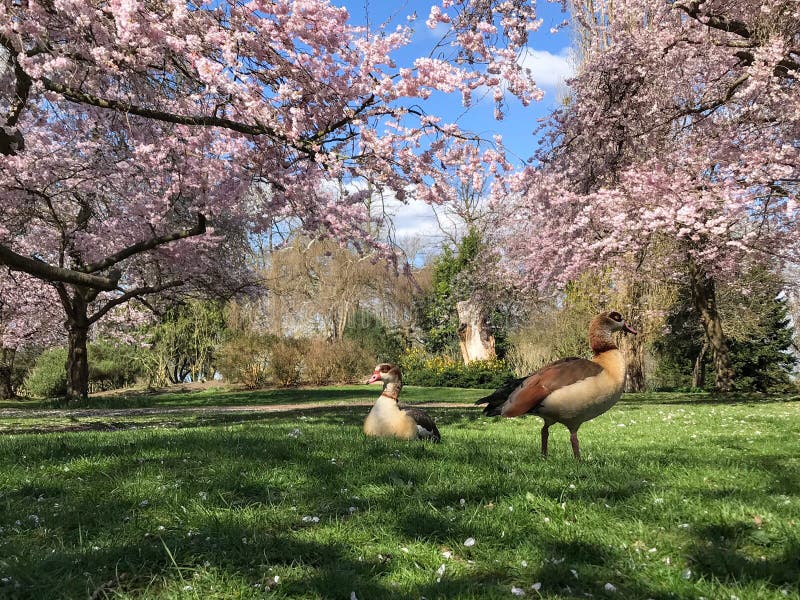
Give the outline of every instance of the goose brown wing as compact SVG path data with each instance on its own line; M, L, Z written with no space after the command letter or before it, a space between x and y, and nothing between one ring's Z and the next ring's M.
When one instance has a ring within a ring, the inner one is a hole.
M602 371L602 366L592 361L576 357L570 357L551 363L528 377L518 381L517 386L505 393L508 386L501 388L505 394L505 398L496 396L500 391L482 400L487 400L489 404L483 411L488 415L502 415L508 417L518 416L535 410L538 405L554 391L598 374Z

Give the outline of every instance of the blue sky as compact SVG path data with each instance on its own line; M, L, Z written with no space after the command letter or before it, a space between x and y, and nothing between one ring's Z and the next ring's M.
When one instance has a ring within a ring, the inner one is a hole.
M572 64L569 58L571 39L569 29L560 29L556 34L550 32L568 17L561 10L561 3L538 0L537 7L538 17L544 20L541 28L530 37L525 63L532 71L539 87L546 93L543 100L525 108L513 98L508 101L506 116L501 122L494 119L494 102L489 98L478 101L465 113L460 94L448 96L436 94L422 105L427 112L438 115L449 121L457 120L462 127L490 140L496 133L501 135L512 162L521 165L532 156L537 146L537 139L534 135L539 119L545 116L553 109L564 94L563 80L571 74ZM352 24L367 25L375 31L384 23L389 23L388 30L392 30L398 24L407 24L406 16L416 12L417 18L413 25L415 32L412 44L395 55L399 66L409 66L416 57L429 55L440 36L425 25L433 0L331 0L335 4L344 6L350 11ZM421 202L412 201L406 204L388 202L388 212L393 218L397 239L424 236L434 247L443 236L431 207ZM448 229L452 228L440 209L440 222Z
M569 29L563 29L554 34L549 32L566 18L560 4L541 0L537 4L538 17L544 20L541 28L531 36L525 63L531 69L538 84L545 92L544 100L525 108L512 98L508 105L508 112L503 122L493 119L494 105L490 97L475 103L465 115L460 93L447 98L441 94L435 95L423 106L428 112L439 115L448 120L458 119L465 128L480 134L489 139L496 133L501 134L512 158L522 162L531 157L537 139L532 135L537 126L537 120L551 111L559 100L559 88L563 88L563 79L569 75L571 67L568 54L571 41ZM352 23L360 25L369 24L373 30L388 20L392 24L407 24L406 16L416 12L417 18L413 25L415 32L412 44L395 55L399 66L408 66L418 56L427 56L439 38L438 34L427 27L425 23L433 0L331 0L335 4L343 5L350 11Z

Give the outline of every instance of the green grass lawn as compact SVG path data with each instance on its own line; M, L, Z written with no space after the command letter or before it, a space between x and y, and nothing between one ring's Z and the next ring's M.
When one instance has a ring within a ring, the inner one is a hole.
M538 452L540 419L485 419L475 407L429 409L438 420L444 441L439 445L364 438L360 429L367 407L326 407L293 412L194 417L148 416L147 426L121 426L115 431L0 435L0 598L319 598L371 600L385 598L574 598L733 599L800 597L800 401L716 402L704 396L628 396L610 412L581 428L584 462L573 461L565 428L552 428L550 458L542 461ZM205 392L183 396L194 406L320 401L333 396L375 398L375 389L360 387L282 392ZM482 392L420 389L404 391L404 400L470 401ZM141 405L178 405L180 395L166 399L134 400Z

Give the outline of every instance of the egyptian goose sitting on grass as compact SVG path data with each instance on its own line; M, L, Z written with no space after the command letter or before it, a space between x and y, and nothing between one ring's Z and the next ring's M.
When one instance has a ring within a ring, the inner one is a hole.
M363 431L367 436L382 437L393 437L410 440L417 439L431 440L435 442L440 442L440 434L433 419L426 413L419 409L411 407L399 407L398 402L398 397L402 388L402 377L399 367L384 363L376 366L372 376L368 383L382 382L384 387L381 395L370 411L364 423Z
M478 400L476 404L488 404L483 411L488 416L502 415L508 418L530 413L543 417L544 423L541 433L541 452L546 458L549 428L553 423L562 423L569 429L573 453L576 459L580 459L579 443L577 433L581 424L598 416L612 407L621 396L626 376L626 363L612 336L613 332L637 333L625 321L620 313L612 311L599 314L592 321L589 328L589 337L594 356L591 360L575 357L565 358L547 365L533 375L510 382L490 395Z

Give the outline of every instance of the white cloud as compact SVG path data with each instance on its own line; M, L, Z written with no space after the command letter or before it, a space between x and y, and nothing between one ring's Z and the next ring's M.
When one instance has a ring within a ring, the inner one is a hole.
M394 226L394 233L397 238L409 238L421 236L441 237L442 233L438 227L433 207L421 200L411 199L406 204L393 198L387 200L385 205L386 213L390 218Z
M544 88L556 88L564 85L565 80L574 75L574 68L569 59L569 48L564 48L557 55L545 50L537 50L528 48L519 60L520 65L530 70L538 86Z

